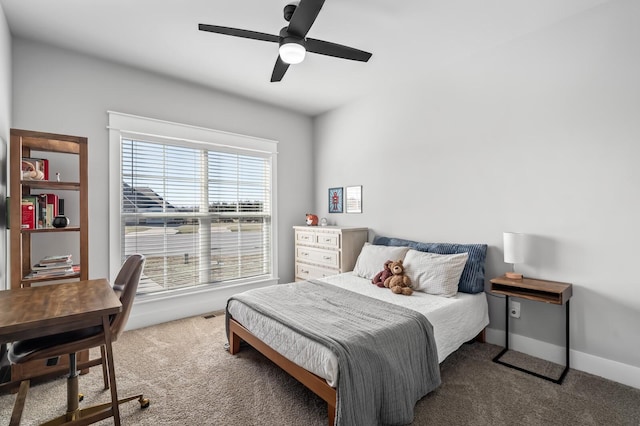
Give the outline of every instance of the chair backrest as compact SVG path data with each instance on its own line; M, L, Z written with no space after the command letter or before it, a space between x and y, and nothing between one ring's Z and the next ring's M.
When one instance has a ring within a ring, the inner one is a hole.
M113 289L119 297L122 304L122 311L115 316L111 325L112 335L113 340L116 340L123 332L131 311L133 303L145 262L145 256L138 254L133 254L126 259L113 283Z

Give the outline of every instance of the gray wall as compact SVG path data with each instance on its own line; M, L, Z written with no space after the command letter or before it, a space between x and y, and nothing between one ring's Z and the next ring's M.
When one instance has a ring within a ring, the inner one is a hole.
M5 288L8 280L6 262L7 245L6 236L6 208L5 203L7 191L7 166L9 131L11 123L11 39L9 30L2 7L0 5L0 290Z
M305 213L313 203L311 178L312 146L312 119L301 114L131 68L103 61L46 45L21 39L13 39L13 127L89 137L89 228L90 277L108 277L108 149L107 110L111 110L264 138L278 141L278 197L279 233L276 240L280 249L278 263L281 281L293 281L293 225L303 223ZM223 299L218 306L211 306L212 310L225 305Z
M640 368L640 280L637 269L640 205L640 166L640 58L638 54L640 1L614 1L495 49L441 68L411 75L411 64L398 68L398 75L388 77L396 84L317 118L315 128L316 210L335 224L369 226L375 233L430 242L469 242L489 244L487 278L499 275L511 268L502 261L502 231L517 231L535 236L535 256L518 268L527 276L574 283L574 294L571 304L571 348L582 353ZM563 311L556 306L524 301L521 319L510 321L516 334L564 347ZM363 214L327 214L327 187L363 185ZM503 300L489 296L492 329L504 330ZM633 369L639 384L640 370Z

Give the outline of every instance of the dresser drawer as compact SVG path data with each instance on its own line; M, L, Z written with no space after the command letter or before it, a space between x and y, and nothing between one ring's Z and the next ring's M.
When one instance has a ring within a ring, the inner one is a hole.
M339 234L331 233L317 233L315 236L315 243L329 248L340 249L340 238Z
M312 265L300 263L296 263L296 279L301 279L305 280L317 278L323 278L328 276L335 275L340 272L336 269L323 268Z
M296 231L295 234L295 240L297 244L315 244L316 240L316 235L315 233L311 231L307 232L303 231Z
M302 261L316 263L325 266L336 268L340 268L339 256L339 252L305 247L296 247L296 259Z

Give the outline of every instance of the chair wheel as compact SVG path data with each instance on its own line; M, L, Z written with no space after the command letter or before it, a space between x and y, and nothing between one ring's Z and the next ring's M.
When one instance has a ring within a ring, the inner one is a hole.
M78 400L79 402L83 401L84 397L84 394L80 393L78 395Z
M148 398L144 398L140 397L139 401L142 409L147 408L148 408L150 404L150 400Z

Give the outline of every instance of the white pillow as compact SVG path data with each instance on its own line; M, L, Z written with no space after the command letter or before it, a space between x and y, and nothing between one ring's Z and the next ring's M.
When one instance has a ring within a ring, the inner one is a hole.
M401 247L365 244L362 249L357 259L354 269L354 273L361 278L373 279L377 273L383 270L385 262L388 260L394 261L404 259L405 255L409 249L408 247Z
M417 251L412 249L406 255L403 264L405 269L405 273L410 279L414 290L436 295L447 297L455 296L458 291L458 284L463 270L468 258L468 253L464 253L447 255Z

